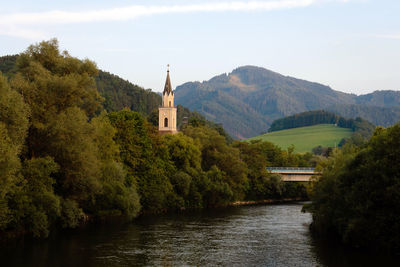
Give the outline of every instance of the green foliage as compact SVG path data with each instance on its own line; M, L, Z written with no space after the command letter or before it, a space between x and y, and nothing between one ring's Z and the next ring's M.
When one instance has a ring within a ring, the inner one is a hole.
M346 127L347 125L337 123L341 122L340 117L335 114L321 110L317 111L309 111L301 113L296 114L291 116L275 120L271 125L267 132L277 131L286 129L297 128L306 126L310 126L320 124L338 124L339 127L348 128L352 127Z
M159 113L158 109L153 109L149 115L147 117L147 121L152 125L156 127L160 126L159 125Z
M13 216L13 208L10 207L13 196L18 189L18 184L21 178L20 177L21 165L19 157L26 137L28 126L28 116L29 114L27 105L23 101L22 96L10 88L6 79L0 74L0 230L6 229L15 218Z
M347 119L343 117L337 115L323 110L318 110L316 111L309 111L301 113L295 114L295 115L276 120L272 124L268 131L269 132L277 131L287 129L296 128L321 124L334 124L340 127L344 128L348 128L360 135L364 138L370 138L375 128L376 127L367 121L360 118L352 119Z
M122 163L118 162L120 158L119 153L120 153L118 145L115 142L113 138L117 132L115 128L112 126L106 113L102 113L99 117L94 118L91 122L94 130L94 141L98 150L98 158L100 161L100 170L101 174L100 178L101 188L100 192L96 195L96 199L91 209L92 212L98 216L102 217L113 216L120 216L122 215L130 219L136 217L140 210L140 203L135 184L128 184L126 180L127 173L124 168Z
M26 161L23 167L23 174L25 181L20 193L23 195L20 208L24 211L24 228L36 237L47 237L49 231L49 227L57 220L60 215L61 210L60 203L60 196L55 195L53 185L55 184L55 180L50 175L58 171L58 165L49 157L44 158L37 158Z
M53 155L55 160L60 166L60 173L58 178L59 190L64 196L70 197L78 202L82 207L88 204L101 187L98 178L100 174L99 170L100 162L96 156L97 148L93 140L93 130L84 112L76 106L65 110L52 118L48 125L47 132L47 144L41 144L41 149L34 154L39 155Z
M400 214L400 166L398 160L400 145L400 124L387 129L378 128L371 139L364 148L359 151L349 148L336 152L327 162L321 165L323 176L316 185L313 192L313 203L311 209L313 216L313 229L320 234L333 234L339 236L343 242L356 247L365 247L394 252L400 252L400 225L398 221Z
M130 219L131 219L137 216L140 210L140 203L138 194L134 185L128 185L126 182L126 172L121 164L114 162L106 162L102 168L102 175L101 179L102 183L102 190L96 197L95 205L93 208L94 214L101 217L118 216L123 215Z
M343 128L328 124L323 125L317 125L305 127L291 129L272 132L248 139L248 141L260 139L260 140L267 141L271 142L285 149L290 147L293 144L296 152L306 152L310 151L315 147L319 145L326 147L333 147L338 146L343 138L350 138L352 133L350 129Z
M315 147L312 150L313 154L322 156L326 157L330 156L333 150L333 148L331 147L324 147L320 145Z
M184 129L184 134L191 137L200 144L201 154L202 159L201 164L203 171L209 171L214 166L215 166L222 171L226 181L230 186L233 193L233 198L239 200L244 198L247 187L246 166L240 159L239 154L239 150L227 144L226 139L215 130L207 127L194 127L190 125Z
M78 226L84 220L85 216L84 212L83 212L76 201L67 198L62 200L61 203L62 210L61 211L61 219L62 227L67 228L74 228Z
M138 214L140 206L135 186L126 183L126 172L120 161L119 149L113 138L116 132L105 114L96 117L101 107L101 98L96 89L94 80L97 70L96 65L88 60L82 61L72 57L66 52L59 52L57 40L50 40L30 47L18 57L15 74L11 80L12 90L4 78L0 76L0 146L4 146L0 158L0 168L2 188L0 193L0 228L22 233L27 232L40 237L47 235L50 228L60 222L63 227L77 227L88 215L101 216L105 214L122 215L131 219ZM21 170L18 156L25 162ZM27 148L22 149L25 143ZM19 92L24 96L24 101Z
M25 104L21 95L15 91L11 89L8 83L6 78L0 74L0 122L3 122L5 127L7 128L7 134L11 140L14 146L15 146L19 149L21 149L26 137L28 128L29 107Z
M65 51L60 53L57 40L53 39L49 41L44 41L37 45L32 45L23 53L18 57L17 64L18 73L15 77L12 85L23 94L27 102L31 107L33 127L39 128L48 121L48 118L71 107L78 107L85 111L86 115L90 117L94 116L101 106L102 99L95 88L94 77L98 71L94 63L88 60L83 61L72 57Z
M103 106L109 112L114 112L127 108L142 114L149 114L160 106L161 102L161 98L158 94L153 92L150 90L146 90L123 79L115 75L103 71L99 71L99 74L95 77L96 81L96 85L99 92L105 99Z
M128 171L128 184L133 186L137 184L141 203L144 212L158 212L165 211L168 207L168 201L172 194L172 186L168 178L172 170L172 165L168 160L164 160L166 156L162 154L162 148L156 145L157 140L153 140L150 128L148 124L139 113L134 112L125 109L119 112L110 113L109 117L112 124L116 129L115 141L119 145L121 158Z
M230 203L234 200L239 198L234 195L232 183L229 184L227 177L225 172L221 171L215 164L206 173L208 180L208 187L203 198L204 204L207 207L213 207L224 206Z
M187 171L193 168L197 170L200 169L201 157L201 153L198 146L193 139L188 136L181 134L183 133L179 133L175 135L166 135L161 141L167 146L169 158L173 161L174 164L177 169Z
M322 110L310 111L297 114L274 121L269 129L269 133L276 131L307 126L311 126L321 124L334 124L339 127L351 129L353 132L351 136L345 136L339 142L335 139L335 145L342 146L347 143L353 144L359 146L367 141L371 136L376 126L361 118L351 119L347 119L332 113ZM323 143L317 144L322 147L325 146L325 150L333 145L333 141L329 142L332 144L328 145L326 140ZM329 138L334 137L326 134L325 132L321 133L315 132ZM270 135L267 140L272 141L274 135ZM281 144L281 139L277 141ZM321 154L318 150L317 153ZM308 129L314 129L313 127ZM320 138L316 138L317 141Z
M11 140L8 136L8 132L3 122L0 122L0 231L7 227L8 224L11 219L10 216L9 201L10 195L14 192L16 184L18 180L18 173L20 170L20 161L18 157L18 150L16 146L14 146Z
M17 55L6 55L8 56L4 56L0 57L0 73L1 71L4 75L9 76L10 76L16 73L15 64L17 59Z

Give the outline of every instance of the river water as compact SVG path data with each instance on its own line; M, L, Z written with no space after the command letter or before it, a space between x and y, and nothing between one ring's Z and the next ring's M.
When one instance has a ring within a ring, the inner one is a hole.
M85 229L56 235L44 241L29 241L0 248L0 266L118 266L400 266L400 260L394 257L382 256L354 251L349 251L337 245L314 240L309 233L308 227L312 217L307 213L301 213L302 203L234 207L218 210L172 215L153 216L141 218L130 224L112 224L97 226L90 226Z

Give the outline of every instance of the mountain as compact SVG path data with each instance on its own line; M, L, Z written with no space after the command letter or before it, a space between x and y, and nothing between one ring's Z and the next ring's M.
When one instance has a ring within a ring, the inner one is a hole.
M276 119L306 111L324 109L349 118L362 117L377 125L388 126L400 120L400 92L392 91L377 91L370 94L359 96L336 91L328 86L287 76L256 66L242 66L227 74L221 74L207 81L199 82L189 82L177 87L175 93L175 103L181 104L204 115L208 119L223 124L224 128L233 136L239 138L246 138L258 135L262 132L266 132L272 122Z

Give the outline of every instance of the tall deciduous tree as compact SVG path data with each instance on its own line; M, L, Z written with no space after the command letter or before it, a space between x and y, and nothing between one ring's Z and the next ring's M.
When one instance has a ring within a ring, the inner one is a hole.
M94 131L94 138L96 146L98 150L98 158L100 162L100 180L102 187L100 193L96 195L96 200L92 208L92 211L99 216L117 216L124 215L131 219L137 215L140 209L139 197L136 188L136 184L128 183L127 180L127 172L122 163L119 156L120 150L114 139L117 130L112 126L106 113L104 111L100 116L95 118L91 121Z
M211 177L223 177L223 181L229 185L233 193L230 195L232 196L230 200L239 200L244 199L246 190L247 192L248 183L245 163L239 158L239 149L233 147L228 145L224 136L220 135L216 130L205 126L195 127L190 125L184 129L184 133L192 138L199 143L202 159L202 169L205 171L209 171L213 168ZM219 169L221 173L217 175L213 175L218 172L215 168ZM227 196L231 194L224 194Z
M400 215L400 166L399 162L400 146L400 124L386 129L378 127L373 136L366 146L358 152L348 148L341 151L336 151L326 164L321 166L325 171L315 187L311 209L313 216L313 228L320 233L336 234L346 243L356 247L366 247L398 253L400 249L400 224L398 219Z
M20 179L19 173L21 169L21 166L19 156L26 137L28 126L28 120L29 110L21 95L11 89L5 77L4 78L0 72L0 229L4 229L8 224L13 219L9 207L10 198L14 192Z
M128 170L127 183L132 186L138 184L138 192L140 196L144 212L159 212L167 210L173 194L172 186L168 178L173 169L172 163L169 162L160 144L156 144L154 140L151 138L152 134L148 124L139 113L125 109L119 112L110 113L109 117L112 124L117 130L115 137L115 141L119 145L121 158Z
M94 131L88 120L95 116L101 106L101 99L95 87L94 77L97 73L97 69L94 63L88 60L80 60L69 55L66 51L60 52L57 40L53 39L31 46L17 58L17 74L12 78L11 86L22 94L31 111L29 133L26 143L27 147L26 154L27 160L42 157L51 156L60 167L56 175L56 192L64 198L77 203L68 206L86 208L96 195L101 190L99 160L97 156L98 150L93 139ZM81 213L77 209L76 214Z

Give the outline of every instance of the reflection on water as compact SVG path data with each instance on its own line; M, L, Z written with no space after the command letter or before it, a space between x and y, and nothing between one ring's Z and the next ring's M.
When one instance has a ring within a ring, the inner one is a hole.
M12 247L2 248L0 254L0 262L6 266L155 266L213 266L217 265L228 266L400 266L398 259L385 257L351 251L347 251L342 248L313 240L309 233L308 226L312 220L310 214L301 213L302 202L290 204L238 207L227 209L176 215L155 216L142 218L131 224L123 225L92 226L87 229L57 236L45 241L27 242Z

